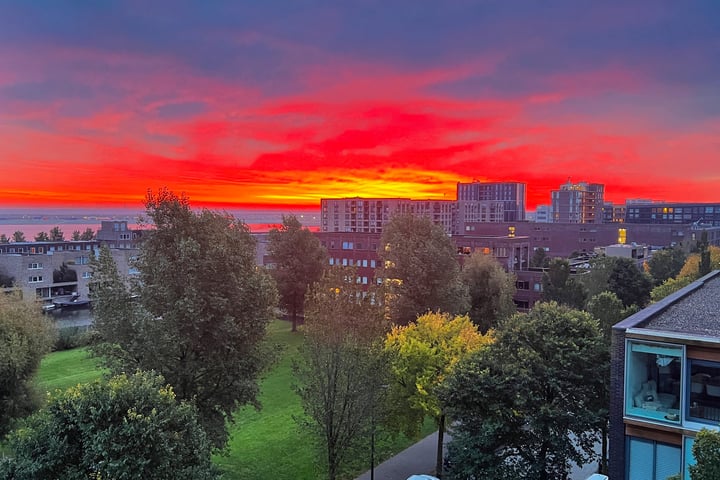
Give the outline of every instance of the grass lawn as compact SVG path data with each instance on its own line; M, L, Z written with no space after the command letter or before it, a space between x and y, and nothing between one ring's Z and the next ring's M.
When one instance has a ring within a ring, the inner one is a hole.
M231 439L225 454L214 456L214 461L224 471L223 480L296 480L321 478L322 474L316 468L316 452L311 436L299 428L294 418L303 414L301 404L292 387L294 381L291 369L292 361L302 340L302 333L290 333L290 323L275 320L269 327L269 340L283 347L278 362L262 381L260 399L263 408L258 412L252 407L243 407L235 414L235 423L230 426ZM43 359L37 379L38 385L49 391L91 381L103 374L95 359L90 358L85 348L50 353ZM401 436L391 439L379 434L376 451L377 463L412 444L414 440ZM357 472L350 473L347 478L353 478L369 468L369 452L368 459L357 459ZM425 435L433 431L432 422L426 422L421 435Z

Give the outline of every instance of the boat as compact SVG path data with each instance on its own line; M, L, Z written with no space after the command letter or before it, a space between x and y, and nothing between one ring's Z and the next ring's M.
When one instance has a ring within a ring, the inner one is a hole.
M91 308L91 300L81 300L78 298L74 298L70 300L55 300L53 303L54 308L57 309L70 310Z

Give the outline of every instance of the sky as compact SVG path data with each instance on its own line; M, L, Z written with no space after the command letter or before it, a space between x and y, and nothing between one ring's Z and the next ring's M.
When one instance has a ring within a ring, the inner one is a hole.
M550 191L566 181L605 183L607 200L622 204L627 198L720 203L720 2L715 0L665 1L504 0L212 1L127 1L0 0L0 207L136 207L148 191L164 187L187 194L195 205L247 208L319 208L319 198L349 196L454 199L457 181L526 181L529 208L550 202Z

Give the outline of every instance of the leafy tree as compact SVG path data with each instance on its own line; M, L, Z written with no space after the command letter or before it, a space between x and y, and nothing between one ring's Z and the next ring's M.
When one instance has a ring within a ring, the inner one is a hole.
M60 226L55 226L50 230L49 237L50 241L63 241L65 240L63 231L58 227Z
M27 415L38 406L41 400L33 388L33 377L44 354L48 352L53 344L55 332L54 328L41 314L36 306L22 300L18 292L0 294L0 439L9 429L13 419Z
M676 278L672 278L668 279L660 285L653 288L650 295L653 302L656 302L677 291L688 285L692 282L692 278L685 276L679 276Z
M576 308L583 308L587 297L587 291L583 284L571 277L570 265L566 259L556 258L549 262L548 270L544 272L542 281L543 285L543 300L548 301L555 301L561 304Z
M355 282L356 273L353 268L333 267L327 271L321 280L308 293L304 331L305 339L299 360L294 364L294 372L299 384L296 388L308 419L302 423L315 433L324 451L324 462L331 480L337 479L346 460L358 456L360 450L365 451L361 444L374 433L374 425L381 416L380 401L383 385L387 383L386 360L381 349L386 328L382 307L376 302L372 291L363 298L362 286Z
M80 240L87 241L94 240L96 236L95 232L89 227L87 229L80 234Z
M436 472L439 477L442 473L443 461L443 436L445 429L446 415L438 397L438 392L446 377L451 374L457 364L474 352L491 342L492 334L481 335L468 316L451 317L448 313L426 313L406 326L395 326L387 336L384 347L391 356L391 381L388 391L390 407L389 417L393 427L404 430L409 435L417 434L426 416L432 417L438 429L438 438Z
M115 373L140 369L158 371L172 385L179 399L195 401L204 428L215 446L222 447L227 441L226 423L238 405L257 402L257 378L272 358L263 344L267 325L272 317L277 298L273 283L267 274L255 265L255 243L246 225L228 215L204 210L196 213L191 210L187 198L163 189L156 194L149 192L145 203L148 215L156 227L144 237L136 265L139 272L139 281L132 290L138 297L133 300L130 292L122 282L107 250L102 250L99 258L93 262L94 272L90 285L94 302L95 326L99 336L95 352L104 356L106 365Z
M698 253L691 253L687 258L677 277L686 277L694 280L700 277L701 255ZM720 269L720 247L710 245L706 248L709 253L710 261L710 270L716 269Z
M13 286L15 279L15 278L5 273L4 271L0 270L0 287L5 287L3 288L11 287Z
M544 248L538 247L534 251L532 256L530 260L530 266L537 268L547 268L550 262L551 258L547 254Z
M587 298L590 298L609 289L608 284L608 280L611 272L615 265L616 257L608 257L603 255L589 260L589 268L585 269L579 277L580 282L584 285L587 291Z
M276 282L282 306L287 309L291 316L293 332L297 330L297 315L302 313L305 296L309 286L320 279L324 268L327 254L316 236L311 233L307 228L303 228L299 220L293 215L283 216L283 224L280 229L274 228L269 232L268 251L274 263L271 273Z
M516 291L515 282L515 275L506 272L494 257L476 251L466 260L461 273L462 282L467 286L470 297L470 308L469 315L471 319L482 331L486 331L496 325L499 320L509 316L516 311L513 301L513 297Z
M651 258L647 263L649 273L652 277L656 286L661 284L671 278L677 276L685 262L686 256L685 252L678 246L673 248L665 249L654 252Z
M7 234L0 234L0 243L5 244L10 242L10 239L5 235Z
M696 436L692 449L693 456L696 460L696 464L689 467L691 480L715 480L720 478L720 432L704 428Z
M48 236L47 232L41 231L33 239L37 242L46 242L50 240L49 236Z
M495 334L495 341L457 366L442 391L441 398L447 412L454 420L453 439L449 446L450 479L485 478L514 480L520 478L543 480L566 478L571 460L581 465L594 456L598 415L596 398L603 381L596 373L609 367L609 355L595 320L588 314L552 302L538 304L528 314L517 314L500 324Z
M652 280L649 275L639 269L631 258L616 258L614 266L608 279L608 284L609 290L616 294L626 307L632 305L636 305L643 308L649 301L652 288Z
M445 233L441 226L433 224L429 218L408 214L399 214L392 217L385 227L382 235L379 256L384 266L381 276L387 281L388 294L386 298L392 321L399 325L406 325L415 319L419 315L436 310L453 313L467 313L469 305L467 288L461 283L459 265L456 258L456 249L452 241Z
M67 266L64 261L59 268L53 271L53 283L69 282L73 282L77 281L77 272Z
M18 230L13 233L12 240L14 242L25 242L26 240L23 232Z
M79 241L81 236L81 232L79 230L75 230L72 232L71 239L73 241Z
M29 419L24 426L10 437L10 445L16 456L4 465L6 478L17 480L37 480L101 478L106 479L213 479L219 477L211 462L211 445L199 422L195 406L185 402L178 402L171 387L164 385L164 379L153 373L139 372L131 376L125 375L116 376L105 382L99 380L52 394L46 408Z

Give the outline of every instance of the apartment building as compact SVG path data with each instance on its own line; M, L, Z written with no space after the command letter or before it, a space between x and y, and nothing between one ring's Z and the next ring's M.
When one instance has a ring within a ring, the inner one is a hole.
M616 324L612 330L610 457L610 477L614 480L635 480L640 479L663 480L680 473L683 480L690 480L688 466L693 464L692 447L696 433L703 428L718 429L720 424L720 325L718 314L720 310L720 271L714 271L681 290Z
M581 182L576 184L569 181L565 184L561 185L560 189L551 191L552 211L552 221L559 223L603 223L604 188L603 184Z
M720 203L680 203L658 202L648 202L634 201L627 204L626 209L625 222L639 224L689 224L693 223L701 225L720 227Z

